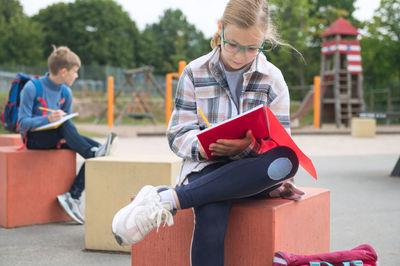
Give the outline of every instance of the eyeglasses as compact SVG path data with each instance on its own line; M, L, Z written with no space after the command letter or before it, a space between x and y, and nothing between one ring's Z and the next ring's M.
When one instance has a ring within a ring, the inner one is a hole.
M245 56L250 56L248 57L255 56L261 52L264 48L265 43L266 41L264 40L261 47L251 46L242 46L232 42L228 41L225 40L224 33L224 26L222 26L222 34L223 46L228 53L234 54L243 50Z

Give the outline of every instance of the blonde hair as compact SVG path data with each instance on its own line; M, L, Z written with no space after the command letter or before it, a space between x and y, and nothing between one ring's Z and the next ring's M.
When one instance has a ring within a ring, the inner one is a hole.
M48 58L48 65L50 73L54 75L57 75L60 70L64 68L68 70L72 69L75 66L81 67L81 62L79 56L73 52L67 47L65 46L61 46L57 48L54 44L53 47L53 51Z
M227 5L223 14L221 21L222 25L228 25L232 24L239 27L244 28L249 28L256 25L265 36L265 40L270 43L272 47L282 44L280 41L270 17L268 5L266 0L230 0ZM212 50L221 43L222 38L218 32L216 32L213 37L210 43Z

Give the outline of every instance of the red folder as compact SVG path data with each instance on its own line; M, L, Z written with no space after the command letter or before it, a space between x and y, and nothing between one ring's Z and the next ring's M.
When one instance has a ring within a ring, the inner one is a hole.
M206 153L209 159L213 158L209 149L209 145L216 142L219 139L240 139L245 137L247 131L251 129L255 139L272 139L280 146L286 146L290 148L295 152L302 167L316 179L317 179L315 168L312 162L298 147L279 121L266 105L261 105L254 108L235 117L225 121L219 124L206 129L197 134L199 141Z

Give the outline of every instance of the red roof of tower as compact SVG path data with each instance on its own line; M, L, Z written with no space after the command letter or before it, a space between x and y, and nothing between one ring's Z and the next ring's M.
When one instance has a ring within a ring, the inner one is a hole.
M341 17L338 19L327 28L321 35L321 37L325 37L338 34L343 35L353 35L355 36L359 34L358 30L351 24L346 20Z

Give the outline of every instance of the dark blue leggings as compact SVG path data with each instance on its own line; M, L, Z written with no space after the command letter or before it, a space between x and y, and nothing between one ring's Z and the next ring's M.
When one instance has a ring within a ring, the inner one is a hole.
M213 164L205 168L200 172L196 173L192 173L188 176L189 184L181 186L175 189L182 209L190 208L194 207L195 221L195 227L192 240L191 255L191 266L224 266L224 242L227 225L233 199L252 197L260 197L267 196L268 192L279 186L279 183L294 176L298 168L298 160L294 152L287 147L278 147L256 157L243 159L226 163L219 163Z
M75 126L70 120L68 120L56 129L52 130L48 130L33 132L29 132L27 138L27 142L26 144L28 149L57 149L57 144L61 139L65 139L66 143L60 146L61 148L73 150L79 154L85 159L94 157L94 152L90 149L95 146L97 147L101 144L93 140L84 136L80 135ZM78 199L83 191L85 186L85 178L84 174L85 172L85 164L83 164L80 169L70 189L71 196L76 199Z

